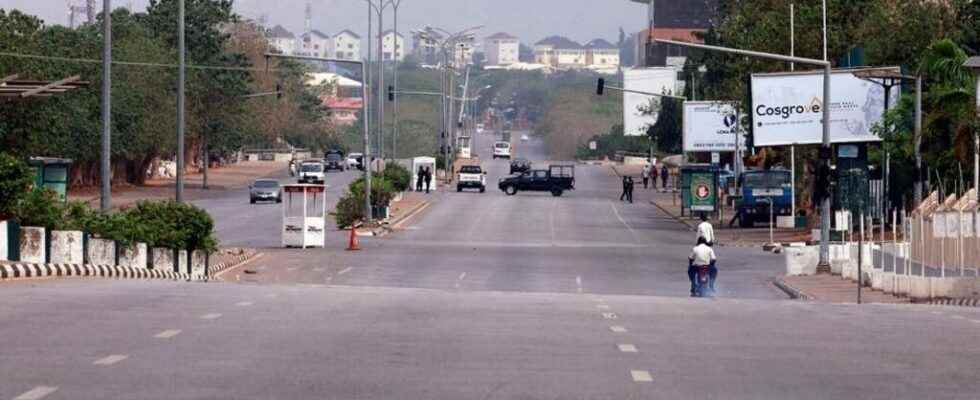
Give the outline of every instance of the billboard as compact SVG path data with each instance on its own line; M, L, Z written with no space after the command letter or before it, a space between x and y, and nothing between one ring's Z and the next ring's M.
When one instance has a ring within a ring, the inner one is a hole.
M639 68L623 70L624 89L653 93L675 94L677 85L677 68ZM656 109L648 115L643 115L643 110L651 107L652 101L657 99L653 96L623 92L624 136L639 136L646 135L647 128L656 122ZM657 101L652 104L659 104Z
M737 121L738 117L732 104L728 102L712 101L685 101L683 111L683 152L712 152L735 151L736 145L736 134L739 127ZM745 149L745 139L743 131L743 135L739 140L741 147Z
M754 146L772 146L796 144L817 144L822 143L823 71L810 71L795 73L753 74L751 79ZM830 134L832 143L880 141L880 138L871 133L871 128L881 120L884 109L884 89L881 85L858 78L853 74L860 69L837 70L831 73L830 106ZM898 104L899 90L896 85L891 92L891 104ZM899 72L899 67L894 67L880 70Z

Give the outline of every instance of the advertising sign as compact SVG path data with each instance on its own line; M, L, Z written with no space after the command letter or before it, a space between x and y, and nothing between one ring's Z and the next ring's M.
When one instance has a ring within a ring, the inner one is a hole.
M703 172L701 173L692 173L690 179L690 184L691 202L690 209L693 211L698 211L713 212L715 209L715 184L714 174L710 172Z
M659 99L654 96L623 92L624 136L641 136L646 135L647 128L655 123L659 106ZM639 68L637 69L625 69L623 75L623 81L624 89L661 94L675 94L677 85L677 68Z
M822 142L823 95L823 74L819 71L795 73L753 74L751 79L754 144L758 146L773 146L797 144L818 144ZM881 120L884 109L884 88L880 85L854 76L855 69L834 71L831 76L830 103L830 138L832 143L880 141L871 131L872 127ZM900 93L899 87L893 87L890 104L897 104ZM899 72L898 67L894 67L894 72Z
M683 152L708 152L735 151L736 141L736 134L738 130L738 118L733 105L727 102L707 101L685 101L683 111ZM745 146L744 132L743 137L739 140L744 150Z

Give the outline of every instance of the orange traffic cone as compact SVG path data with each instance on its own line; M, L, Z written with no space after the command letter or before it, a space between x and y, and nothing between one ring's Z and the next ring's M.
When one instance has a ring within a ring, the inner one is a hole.
M356 233L355 224L351 225L350 233L349 242L348 246L346 250L349 251L357 251L361 250L359 246L357 235Z

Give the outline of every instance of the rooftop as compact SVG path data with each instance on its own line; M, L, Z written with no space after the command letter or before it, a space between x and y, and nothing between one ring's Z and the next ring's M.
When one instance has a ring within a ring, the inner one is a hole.
M535 43L535 45L549 45L557 49L581 49L584 47L582 45L574 41L562 36L550 36Z
M606 40L599 38L601 39L595 39L589 42L585 46L585 48L590 49L618 49L617 45L614 45Z
M315 37L323 39L328 39L331 37L328 35L323 33L323 32L313 29L309 34ZM300 37L305 38L309 35L306 33L303 33Z
M270 29L268 33L268 37L273 38L295 39L295 35L287 30L287 29L280 25L277 25Z
M499 32L487 37L485 38L487 39L518 39L517 37L504 32Z
M353 37L357 39L358 39L362 38L357 34L352 31L345 29L336 34L335 36L348 35Z

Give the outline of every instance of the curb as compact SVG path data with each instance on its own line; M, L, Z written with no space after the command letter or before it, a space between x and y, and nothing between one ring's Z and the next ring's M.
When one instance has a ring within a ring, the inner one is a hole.
M980 307L980 299L974 298L962 298L958 299L936 299L927 301L917 302L913 300L912 303L915 304L921 304L939 306L947 306L970 307Z
M432 203L424 199L415 206L410 209L405 211L397 218L391 221L389 221L387 225L393 229L398 227L398 225L412 217L420 210L425 207L426 207Z
M653 205L666 215L670 216L673 219L677 222L682 224L686 226L691 230L697 229L693 225L677 216L670 212L666 209L658 204L654 200L650 200L649 203Z
M791 299L803 301L815 300L813 297L787 283L781 278L777 278L771 283L778 288L788 295Z
M240 264L255 256L256 252L252 251L237 256L234 260L217 264L209 267L207 276L193 275L181 272L168 271L113 265L67 264L30 264L20 263L0 265L0 281L8 281L35 278L72 277L97 277L127 279L159 279L197 281L207 281L215 274L224 270Z

